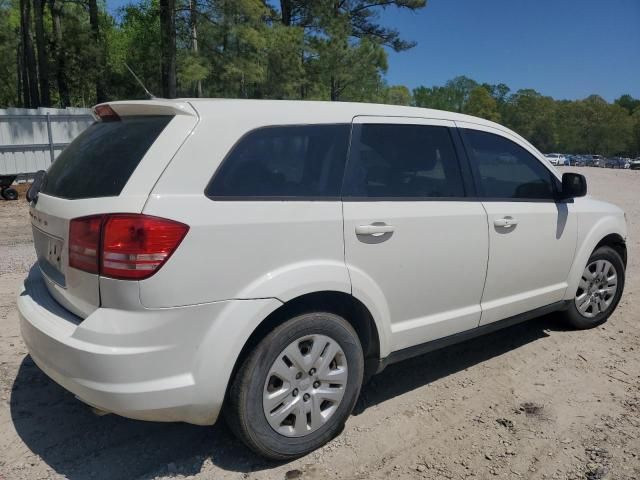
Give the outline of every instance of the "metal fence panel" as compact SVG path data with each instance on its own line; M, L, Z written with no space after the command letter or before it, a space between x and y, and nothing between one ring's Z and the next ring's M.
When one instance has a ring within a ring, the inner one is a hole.
M89 109L76 108L58 109L47 108L31 109L10 108L12 109L0 109L0 175L11 174L28 174L41 170L45 170L63 149L78 135L94 121Z

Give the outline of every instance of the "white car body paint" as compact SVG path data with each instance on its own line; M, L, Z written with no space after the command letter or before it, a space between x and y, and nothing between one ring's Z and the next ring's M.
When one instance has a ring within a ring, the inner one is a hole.
M377 330L381 360L396 351L474 328L573 297L589 255L605 235L627 236L624 215L617 207L585 197L566 202L492 202L473 199L438 201L396 201L356 202L333 200L261 201L220 201L205 197L204 190L228 152L248 131L272 125L394 123L444 126L481 130L503 136L523 147L560 179L550 162L522 137L495 123L461 114L409 107L349 103L186 99L109 103L119 116L173 114L173 119L145 155L119 196L71 201L43 194L30 209L36 242L53 237L63 244L61 266L66 282L62 286L35 265L18 300L23 337L36 363L52 378L87 403L100 409L136 419L212 424L216 421L237 359L251 334L270 314L289 301L306 294L330 291L354 296L368 309ZM117 212L158 216L188 224L189 232L175 252L156 274L142 281L120 280L91 274L67 266L69 220L83 216ZM380 221L393 227L389 241L365 243L355 230ZM499 233L493 223L509 216L519 223L507 233Z

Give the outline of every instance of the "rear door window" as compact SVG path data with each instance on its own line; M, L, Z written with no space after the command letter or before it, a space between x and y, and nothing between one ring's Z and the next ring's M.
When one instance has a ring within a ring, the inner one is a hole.
M221 199L279 199L311 198L324 199L339 198L349 139L350 124L332 124L330 125L301 125L265 127L252 131L242 138L224 160L206 190L206 196Z
M45 194L68 199L77 199L118 196L147 151L173 117L169 116L137 116L124 117L117 121L96 122L89 127L66 148L52 164L46 174L40 191Z
M414 199L464 197L463 181L453 142L448 128L443 126L400 124L361 124L359 133L354 140L345 178L344 197L381 198L401 198Z

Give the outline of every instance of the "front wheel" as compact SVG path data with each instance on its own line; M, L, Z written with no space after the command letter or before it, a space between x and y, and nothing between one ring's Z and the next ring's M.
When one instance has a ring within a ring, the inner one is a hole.
M625 266L620 256L612 247L604 246L594 251L588 261L581 278L574 298L566 312L567 321L575 328L584 329L595 327L605 322L614 311L621 297L625 281Z
M364 365L362 349L357 334L346 320L332 313L317 312L305 314L293 318L276 328L257 345L243 362L232 383L225 412L227 421L234 432L245 444L257 453L270 459L285 460L304 455L322 446L339 433L355 405L362 384Z

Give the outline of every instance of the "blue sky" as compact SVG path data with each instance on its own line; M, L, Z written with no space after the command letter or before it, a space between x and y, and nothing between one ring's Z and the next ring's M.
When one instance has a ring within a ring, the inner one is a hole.
M640 98L640 0L429 0L427 7L418 13L388 9L381 18L385 24L396 26L407 39L417 41L418 45L409 51L390 55L387 79L391 84L404 84L412 88L422 84L429 86L441 84L458 75L466 75L480 82L505 83L515 90L522 88L532 88L559 99L583 98L595 92L610 101L625 93Z
M381 12L380 19L383 24L397 28L405 39L414 40L418 45L411 50L400 53L390 52L387 80L390 84L403 84L409 87L439 85L458 75L466 75L480 82L505 83L515 90L522 88L533 88L544 94L560 99L583 98L595 92L610 101L627 92L640 99L640 0L428 0L428 6L417 13L390 8ZM106 0L110 10L131 2L127 0Z

